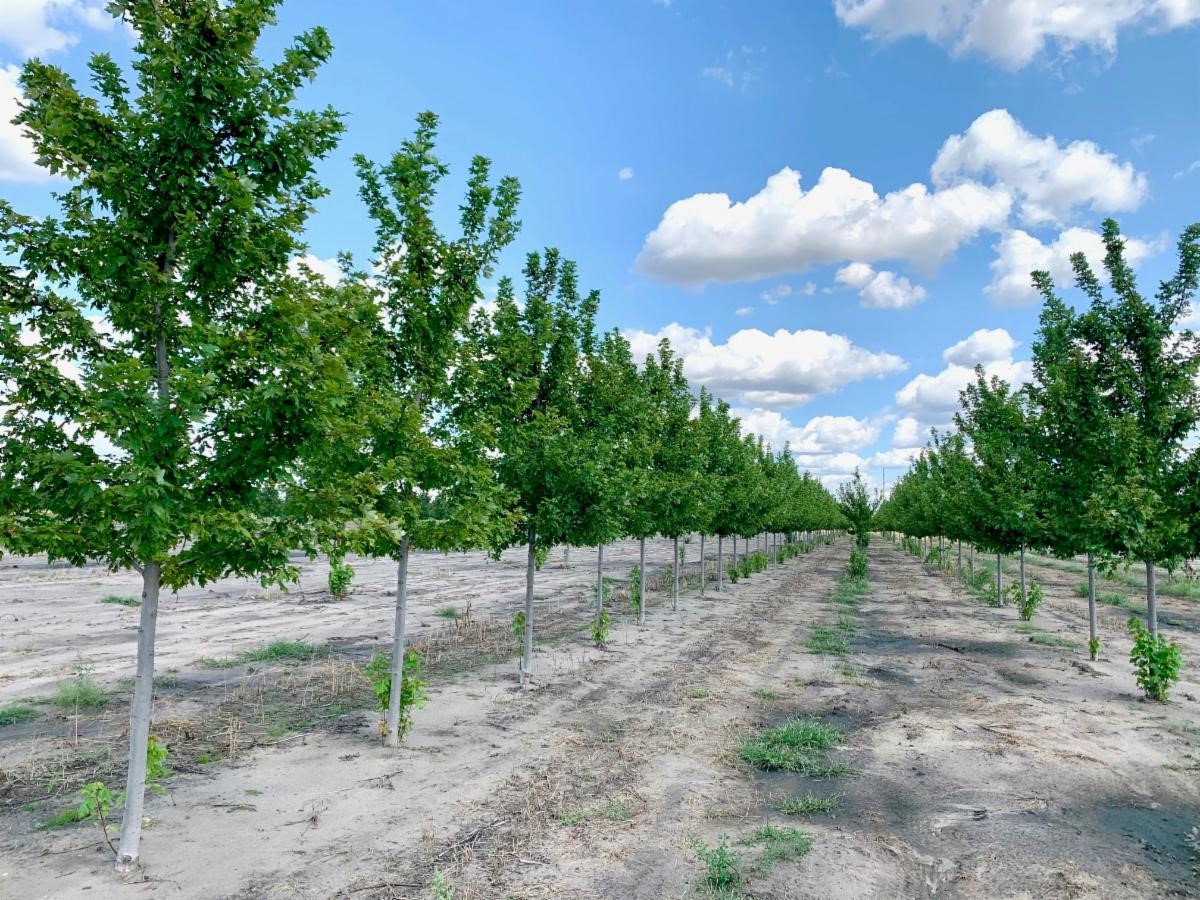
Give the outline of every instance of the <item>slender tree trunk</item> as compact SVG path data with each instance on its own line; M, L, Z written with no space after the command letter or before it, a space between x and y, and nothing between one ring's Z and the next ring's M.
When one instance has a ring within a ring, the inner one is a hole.
M527 535L528 543L525 608L525 623L523 649L520 677L520 684L524 686L533 673L533 609L536 562L536 553L535 542L536 536L535 525L531 518L528 527Z
M732 536L732 565L735 569L738 567L737 544L737 536L736 533Z
M569 544L566 544L564 551L564 566L569 568L570 564L570 550L571 548Z
M646 609L647 605L646 584L646 540L644 537L639 540L639 597L638 624L644 627L646 620Z
M672 610L677 610L678 606L679 574L679 540L677 536L673 538L673 571L672 600Z
M598 544L597 567L597 626L602 622L604 603L603 559L603 544Z
M705 594L705 589L706 573L705 568L706 564L705 555L705 535L703 530L700 535L700 595L702 598Z
M143 589L138 632L137 657L134 690L130 716L130 752L124 812L116 869L126 873L136 867L139 856L143 815L149 731L152 713L153 681L156 627L161 580L161 565L157 563L145 563L143 570Z
M1003 590L1002 565L1002 554L997 551L996 558L996 573L997 601L999 605L1004 606Z
M1026 601L1026 587L1025 564L1025 549L1023 545L1020 549L1019 575L1020 581L1020 593L1022 608Z
M1157 639L1158 635L1156 581L1156 574L1153 560L1147 560L1145 564L1146 568L1147 623L1152 637Z
M717 571L718 578L717 581L717 592L723 591L723 535L718 534L718 548Z
M1098 637L1096 596L1095 589L1095 566L1093 552L1088 552L1088 606L1089 628L1089 640L1093 648Z
M394 748L400 744L399 723L404 667L406 631L407 579L408 564L410 553L410 539L406 536L402 541L397 568L397 584L394 617L394 629L391 659L391 680L387 718L387 729L386 746Z
M975 546L972 543L969 547L969 572L973 578L974 571Z
M963 551L961 538L957 540L957 566L959 574L961 575L963 564Z

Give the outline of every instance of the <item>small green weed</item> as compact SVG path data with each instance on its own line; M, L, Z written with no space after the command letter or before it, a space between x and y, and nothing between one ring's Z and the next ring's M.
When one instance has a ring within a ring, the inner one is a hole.
M324 649L312 644L301 642L279 640L270 643L263 647L248 650L239 655L239 660L243 662L259 662L270 663L294 661L308 661L324 655Z
M764 688L761 688L754 690L753 695L756 699L767 701L773 701L779 699L779 695L773 690Z
M692 837L690 843L697 858L706 868L701 880L706 887L725 892L733 892L740 886L742 879L742 857L728 847L724 838L720 840L717 846L711 849L697 837Z
M1090 660L1096 661L1101 647L1101 640L1097 637L1095 638L1089 638L1088 647Z
M823 796L811 794L789 798L780 801L773 805L774 809L787 815L800 816L822 813L831 812L840 808L843 798L841 794L834 794Z
M759 845L764 849L755 863L754 869L761 874L769 874L779 862L801 858L811 849L811 838L796 828L765 825L750 836L738 842L742 846L752 846Z
M524 639L524 635L526 628L526 619L525 612L522 610L515 615L511 626L511 632L519 647L523 646Z
M411 728L411 714L414 709L420 709L429 701L425 683L422 679L423 663L421 655L416 649L410 649L404 657L398 724L398 735L402 740ZM363 668L363 673L370 683L375 694L378 711L385 711L389 707L392 684L391 659L389 654L378 651Z
M96 684L88 674L82 672L72 680L61 684L49 702L56 707L66 710L91 709L98 709L107 705L109 698L101 688Z
M627 583L631 607L634 613L639 613L641 605L641 597L640 592L641 588L640 567L635 566L631 569Z
M16 725L33 720L38 715L35 708L25 703L16 702L0 707L0 727Z
M447 876L440 870L435 870L431 879L432 900L454 900L455 896L455 889Z
M603 649L607 644L611 629L611 618L607 608L601 610L598 617L592 620L591 631L591 637L596 647Z
M139 599L130 596L110 595L106 595L98 601L103 604L117 605L125 607L139 607L141 602Z
M1037 610L1043 602L1043 594L1040 585L1035 581L1030 581L1023 600L1018 597L1018 612L1021 619L1025 621L1030 621Z
M843 656L847 653L849 646L848 638L834 627L823 625L814 625L806 646L810 653L818 653Z
M449 620L456 620L458 617L458 612L456 608L452 606L447 606L436 611L435 615L438 617Z
M1074 641L1045 633L1039 632L1034 634L1029 638L1030 642L1039 645L1073 650L1077 649L1077 645Z
M868 574L868 557L865 551L857 547L851 551L849 559L847 571L849 576L853 578L865 579Z

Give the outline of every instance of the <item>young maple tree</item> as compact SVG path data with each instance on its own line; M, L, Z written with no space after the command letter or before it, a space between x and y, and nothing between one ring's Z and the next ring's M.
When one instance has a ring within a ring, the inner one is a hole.
M322 189L313 175L314 162L332 151L343 128L337 112L294 110L294 96L331 54L330 38L319 27L299 36L272 67L253 55L262 30L273 23L275 3L262 0L117 0L108 5L136 34L133 90L109 55L95 54L88 63L96 96L88 96L59 68L31 59L20 76L25 99L17 121L29 136L42 166L66 179L57 215L31 219L0 203L0 247L16 261L0 299L0 376L4 439L0 446L0 545L19 553L43 552L79 565L96 558L113 569L135 568L143 577L127 786L117 865L128 870L139 857L151 708L155 631L160 591L238 574L281 583L295 576L289 553L310 541L306 523L264 513L260 492L288 469L302 444L335 412L327 399L344 392L346 367L329 339L339 331L310 280L288 276L288 259L301 250L300 231Z

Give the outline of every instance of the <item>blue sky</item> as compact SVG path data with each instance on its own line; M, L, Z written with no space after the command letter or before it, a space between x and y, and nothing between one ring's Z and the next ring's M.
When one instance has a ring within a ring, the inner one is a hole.
M449 227L466 163L477 152L523 182L522 233L500 271L517 274L526 251L553 244L578 261L583 285L602 290L601 325L624 329L639 350L668 333L685 355L688 377L724 396L775 444L791 439L803 464L833 482L858 464L895 473L931 427L947 425L957 390L976 361L1007 378L1021 379L1038 315L1025 275L1034 266L1063 271L1070 250L1093 251L1098 222L1109 213L1120 220L1147 287L1168 273L1175 237L1200 212L1200 0L940 0L814 0L805 3L614 0L603 2L287 2L262 51L271 60L293 34L318 23L332 33L335 55L302 99L308 105L330 104L347 114L347 135L319 172L331 191L309 228L310 253L324 260L345 249L365 258L372 233L357 197L350 157L358 151L381 160L409 134L416 112L432 108L442 119L440 154L454 168L443 195ZM100 49L128 58L130 35L104 20L98 0L4 0L0 13L0 120L12 116L14 67L35 53L80 76L88 53ZM26 212L49 212L52 186L31 165L22 137L0 124L0 195Z

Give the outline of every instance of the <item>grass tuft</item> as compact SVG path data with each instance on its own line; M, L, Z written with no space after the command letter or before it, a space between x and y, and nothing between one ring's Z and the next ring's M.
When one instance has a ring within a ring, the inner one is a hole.
M456 608L452 606L447 606L436 611L435 615L438 617L449 620L456 620L458 616L458 612Z
M747 838L739 841L739 845L746 846L762 845L763 851L755 863L755 869L762 874L770 873L779 862L797 859L806 854L811 848L811 837L795 828L766 825Z
M108 697L102 689L87 675L80 675L71 681L61 684L49 703L63 710L86 709L96 709L104 707L108 702Z
M849 639L834 627L823 625L814 625L807 643L808 652L843 656L849 651Z
M129 596L111 595L107 595L98 601L103 604L118 605L126 607L140 607L140 600L134 597Z
M309 661L325 655L327 650L322 647L304 642L286 641L281 640L272 642L264 646L250 649L230 658L205 658L197 660L197 665L209 669L225 669L248 663L272 663Z
M1029 638L1030 642L1038 645L1068 649L1074 650L1078 649L1078 644L1071 640L1039 632L1033 635Z
M794 719L745 737L740 746L739 755L747 763L759 770L797 772L816 777L835 777L851 773L846 764L827 760L827 751L840 742L842 734L838 728L821 722L812 716Z
M831 812L840 809L843 799L841 794L833 794L825 796L820 796L810 793L802 796L786 798L773 804L773 808L786 815L799 816Z
M0 727L15 725L30 721L38 716L35 708L25 703L16 702L0 707Z

